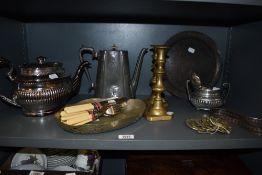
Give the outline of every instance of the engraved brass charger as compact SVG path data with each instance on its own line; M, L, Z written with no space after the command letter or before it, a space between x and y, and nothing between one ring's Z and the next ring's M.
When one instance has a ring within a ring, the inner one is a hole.
M66 125L60 121L60 112L57 112L55 115L57 121L62 128L67 131L75 133L86 134L92 134L106 132L122 128L134 123L139 120L142 116L146 107L146 106L145 102L139 99L129 99L126 106L121 110L121 113L117 114L118 115L107 117L109 116L103 116L96 120L92 122L77 126ZM99 100L94 98L93 99L89 99L78 102L77 104L80 104L93 102Z

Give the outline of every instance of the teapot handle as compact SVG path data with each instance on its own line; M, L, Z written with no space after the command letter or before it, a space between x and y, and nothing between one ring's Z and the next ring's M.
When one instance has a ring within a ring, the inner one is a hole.
M0 60L0 68L8 68L9 70L7 73L7 77L12 81L14 81L15 77L14 79L15 71L13 65L8 59L1 57Z
M224 104L229 94L230 88L230 83L223 83L222 87L223 85L223 94Z
M187 80L186 83L186 87L188 98L189 101L191 101L190 89L189 86L190 80Z
M85 61L84 56L85 53L91 54L93 59L96 58L97 58L97 53L94 48L90 47L84 47L80 48L80 56L79 54L80 61L81 63ZM93 82L89 72L87 68L86 67L84 68L85 74L89 82L91 82L91 87L89 88L89 92L93 90L94 88L94 82Z
M15 71L13 65L8 59L1 57L0 60L0 68L7 68L10 70L7 73L8 78L12 81L14 81L15 78L14 77ZM16 97L14 97L11 99L12 98L7 98L7 97L1 94L0 93L0 98L2 101L15 106L20 107L21 107L20 105L15 102Z

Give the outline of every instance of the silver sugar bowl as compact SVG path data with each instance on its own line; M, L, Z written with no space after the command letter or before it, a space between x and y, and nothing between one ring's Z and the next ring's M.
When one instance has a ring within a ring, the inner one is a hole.
M230 90L230 84L228 83L223 83L221 88L215 87L210 88L202 86L201 83L200 79L196 74L192 74L191 80L187 80L186 85L187 92L188 98L192 105L196 107L196 109L201 110L209 110L223 106L225 103Z

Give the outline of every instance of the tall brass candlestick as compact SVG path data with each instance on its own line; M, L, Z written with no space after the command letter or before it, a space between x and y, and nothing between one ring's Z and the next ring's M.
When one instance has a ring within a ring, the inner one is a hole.
M163 99L161 94L165 91L165 89L163 81L163 77L165 73L165 69L166 55L168 47L164 45L152 45L154 48L154 62L153 79L155 80L153 84L152 85L152 91L150 101L148 105L147 111L146 114L146 119L150 121L169 120L171 120L172 116L173 115L168 115L167 112L166 106L164 103L164 99Z
M152 74L153 72L152 77L150 84L151 88L153 87L153 86L156 82L156 72L155 74L156 70L156 62L157 58L156 49L156 45L152 45L153 49L153 54L154 52L153 56L152 67ZM153 91L152 90L151 95L148 102L150 106L152 104L153 104L154 99L155 95Z

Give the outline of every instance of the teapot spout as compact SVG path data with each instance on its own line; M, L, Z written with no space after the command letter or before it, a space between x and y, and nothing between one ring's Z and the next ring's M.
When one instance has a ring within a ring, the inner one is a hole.
M18 107L22 107L17 103L16 102L14 96L13 99L12 99L0 94L0 100L1 100L6 103L10 105L11 105Z
M78 68L73 78L72 92L72 96L74 96L79 93L82 77L85 70L86 69L90 68L90 64L91 65L88 61L83 61L78 67Z
M133 96L135 99L137 87L139 80L142 66L143 60L143 59L145 55L148 51L148 49L146 48L144 48L140 51L139 55L138 60L137 60L133 75L131 85L130 84L132 98Z

